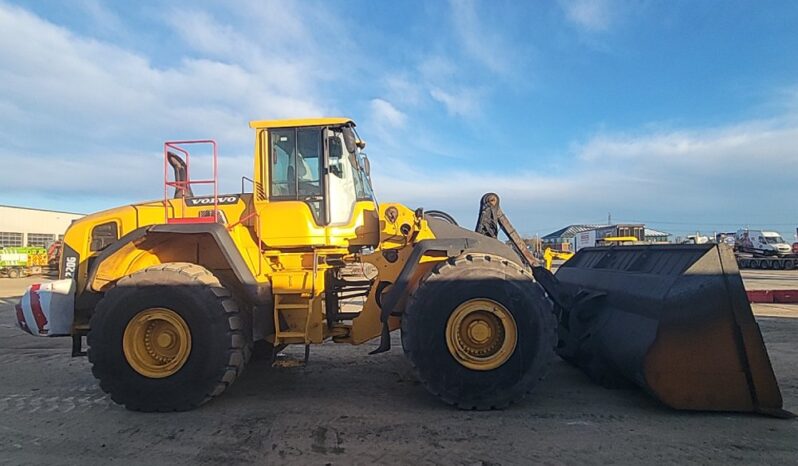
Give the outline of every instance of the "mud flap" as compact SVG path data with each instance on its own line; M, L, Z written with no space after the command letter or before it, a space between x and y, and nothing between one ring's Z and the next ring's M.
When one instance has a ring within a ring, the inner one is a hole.
M606 386L634 383L666 405L677 409L752 412L781 417L792 415L782 409L782 397L758 326L755 320L731 249L713 244L699 245L656 245L585 248L580 251L543 284L560 309L560 334L558 354L582 369L594 380Z

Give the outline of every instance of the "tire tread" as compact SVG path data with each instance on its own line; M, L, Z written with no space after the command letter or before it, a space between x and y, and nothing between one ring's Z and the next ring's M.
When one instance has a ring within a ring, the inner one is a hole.
M489 268L501 267L504 271L504 276L508 278L526 278L530 280L530 285L537 286L533 280L530 272L516 263L501 257L478 253L467 253L447 260L431 270L422 278L419 286L409 298L402 320L403 341L407 330L404 324L407 317L412 317L422 307L417 304L431 298L430 294L434 293L434 284L439 281L444 280L456 270L469 266L477 266ZM529 388L516 395L499 400L487 400L482 403L466 403L456 400L437 390L428 379L425 379L414 361L417 357L412 350L405 349L405 355L417 377L424 387L432 394L447 404L465 410L486 410L503 409L521 400L531 392L538 383L530 384ZM550 343L546 346L550 353L542 356L546 358L536 382L544 380L549 371L555 352L557 344L557 322L554 312L543 312L545 336Z
M103 391L110 394L113 401L135 411L152 412L186 411L196 408L221 395L242 373L251 353L250 340L246 334L240 309L229 290L225 288L214 274L204 267L191 263L174 262L154 265L132 273L118 280L115 286L142 288L143 286L198 283L209 289L216 298L227 316L225 332L228 336L229 344L227 351L227 364L212 389L208 391L200 402L188 402L168 407L150 405L121 399L115 392L113 384L104 379L105 374L99 373L91 349L97 336L90 332L87 339L89 346L88 356L94 376L100 380L100 386ZM101 299L92 321L103 319L110 310L103 308Z

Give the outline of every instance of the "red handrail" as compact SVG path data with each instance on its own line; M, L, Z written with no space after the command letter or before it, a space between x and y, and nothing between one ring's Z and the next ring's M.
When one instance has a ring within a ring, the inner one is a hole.
M204 223L216 222L219 214L218 203L218 147L216 141L211 139L204 139L202 140L186 140L166 141L164 144L164 197L165 223ZM182 189L184 193L194 184L213 184L213 217L201 217L185 218L186 209L185 196L181 199L183 205L180 218L173 217L169 218L169 199L168 188ZM182 146L200 144L210 144L212 148L212 179L206 179L192 180L190 174L190 151ZM170 149L183 154L186 166L186 179L182 181L175 180L169 181L168 159L168 154Z

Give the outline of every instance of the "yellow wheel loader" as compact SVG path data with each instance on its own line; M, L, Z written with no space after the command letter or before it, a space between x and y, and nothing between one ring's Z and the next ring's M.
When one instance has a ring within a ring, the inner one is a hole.
M553 250L548 247L544 250L543 257L544 265L546 269L550 271L552 268L552 264L554 259L558 259L564 261L566 261L573 257L574 253L570 251L563 251Z
M368 158L352 121L344 117L254 122L254 168L251 192L219 194L217 184L215 141L172 141L164 144L164 198L100 212L75 221L64 235L59 281L31 286L17 306L18 326L37 336L72 336L74 355L81 355L85 336L93 373L114 401L136 411L178 411L192 409L221 394L239 377L255 347L272 354L289 344L308 346L329 341L358 345L378 338L377 354L391 349L390 331L400 330L403 349L424 387L445 402L463 409L503 408L525 396L544 377L556 351L603 384L635 383L669 406L686 409L752 411L782 416L780 393L730 251L711 245L598 247L580 251L552 275L533 258L503 212L495 193L482 198L475 232L463 228L445 213L377 202L372 191ZM212 160L212 178L191 178L192 153L195 160ZM204 186L212 195L194 195L194 189ZM510 238L507 244L497 240L501 230Z

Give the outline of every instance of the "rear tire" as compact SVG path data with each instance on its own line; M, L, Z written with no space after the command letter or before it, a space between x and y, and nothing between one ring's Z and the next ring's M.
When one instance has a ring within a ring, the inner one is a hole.
M532 280L530 274L514 263L500 257L475 253L461 256L439 264L426 276L410 299L402 318L402 344L406 356L413 366L417 376L427 390L447 403L463 409L476 409L481 410L503 408L521 399L544 377L553 358L556 341L556 321L550 302L539 285ZM475 302L493 303L511 316L512 325L500 328L511 329L516 334L502 333L505 338L515 338L514 347L496 360L494 365L483 365L481 369L466 367L473 364L463 360L451 346L451 321L463 307Z
M784 268L787 270L791 270L795 268L795 262L792 260L786 260L784 263Z
M16 268L12 268L8 270L7 275L8 273L8 278L14 279L19 278L20 274L20 271Z
M760 263L760 268L764 270L773 268L772 265L772 261L768 260L761 260Z
M96 307L88 336L88 354L94 376L99 379L101 388L116 402L136 411L183 411L195 408L224 392L242 372L249 353L249 334L237 305L229 293L212 273L203 267L188 263L167 263L141 270L119 280L114 288L108 291ZM162 341L150 337L154 335L153 326L170 320L178 322L175 340L181 341L180 327L187 331L188 350L178 353L181 363L175 364L162 354L154 354L152 348L172 341L169 335ZM141 321L142 317L153 313L167 316L166 320ZM144 335L144 343L130 349L138 335ZM136 333L137 326L146 330Z

